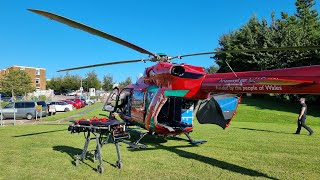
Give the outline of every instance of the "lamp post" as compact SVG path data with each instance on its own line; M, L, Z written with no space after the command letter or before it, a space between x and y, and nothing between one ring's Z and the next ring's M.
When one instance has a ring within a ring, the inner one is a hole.
M83 94L83 90L82 81L82 77L80 77L81 84L80 87L80 95L82 98Z
M0 96L0 111L1 109L0 114L1 114L0 117L0 126L3 126L3 117L2 106L1 93Z

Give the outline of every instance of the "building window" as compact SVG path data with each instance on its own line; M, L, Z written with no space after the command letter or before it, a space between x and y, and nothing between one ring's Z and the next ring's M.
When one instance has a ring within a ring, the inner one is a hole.
M36 69L36 75L40 75L40 69Z
M36 87L36 90L40 90L40 87Z
M36 78L36 84L40 84L40 78Z

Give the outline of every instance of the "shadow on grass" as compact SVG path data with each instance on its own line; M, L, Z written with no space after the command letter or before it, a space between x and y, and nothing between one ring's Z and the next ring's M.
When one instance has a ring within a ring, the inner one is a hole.
M287 134L292 134L294 133L290 133L278 131L267 130L261 129L247 128L233 127L232 128L244 130L255 131L265 132L272 133Z
M42 132L32 133L20 135L12 136L15 137L23 137L37 135L51 133L62 131L66 131L66 129L61 129L63 130L58 130L46 131Z
M75 167L76 165L76 164L74 160L74 158L76 155L80 155L82 153L82 149L72 147L68 146L54 146L52 149L59 152L68 154L72 159L71 162ZM93 167L89 164L83 161L80 161L80 162L85 164L90 167L94 170L95 170L97 169ZM89 157L93 159L93 154L92 157Z
M142 151L147 150L158 150L160 149L168 151L176 154L184 158L191 159L217 167L226 170L233 172L250 176L255 177L260 177L272 179L276 179L278 178L271 177L266 174L260 172L255 170L244 167L234 164L222 161L211 157L207 157L202 155L191 152L185 151L178 148L188 148L198 146L196 145L192 145L190 144L182 146L165 146L161 144L167 141L166 138L162 137L155 138L154 135L152 138L150 135L145 137L141 142L147 145L153 145L156 147L150 148L142 149ZM182 138L176 137L172 138L174 139L182 141L186 141L187 140ZM134 133L132 133L131 137L136 138L134 137L138 137L138 135ZM135 150L130 151L134 153Z
M74 158L74 156L82 153L82 149L77 148L68 146L54 146L52 149L59 152L68 154L70 157Z

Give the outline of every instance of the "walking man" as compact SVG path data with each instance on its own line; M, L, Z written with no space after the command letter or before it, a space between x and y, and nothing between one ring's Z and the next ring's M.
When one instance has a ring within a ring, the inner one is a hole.
M308 129L309 135L310 135L314 134L313 133L312 129L305 124L307 111L307 106L305 102L305 98L300 98L301 109L300 112L298 119L298 127L295 134L300 134L301 128L302 127L304 127L307 131Z

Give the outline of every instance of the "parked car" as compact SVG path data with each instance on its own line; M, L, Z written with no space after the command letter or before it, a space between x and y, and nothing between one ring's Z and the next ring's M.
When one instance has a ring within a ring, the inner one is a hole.
M47 104L43 101L22 101L18 102L12 102L6 105L2 110L3 115L3 119L8 118L14 118L14 116L17 118L25 118L29 120L34 119L36 116L36 109L38 105L42 105L40 106L42 107L40 112L38 115L38 117L43 116L47 116L48 114L48 109Z
M77 92L76 94L76 91L70 91L65 94L67 96L76 96Z
M56 114L56 110L54 106L47 104L48 110L48 114L49 116L54 115Z
M0 93L1 97L1 101L6 102L12 102L12 97L7 95L8 94Z
M67 99L76 103L77 103L78 107L79 105L80 107L81 108L85 106L85 103L79 99L74 98L72 99Z
M90 97L82 96L77 97L79 98L79 99L84 101L86 105L90 105L95 103L95 100L94 99L90 99Z
M62 101L72 105L77 109L80 109L81 107L82 106L78 103L71 100L60 100Z
M75 99L71 99L69 100L75 101L75 102L80 104L81 108L84 107L85 107L85 101L82 100L78 98L73 98Z
M68 102L58 101L52 101L47 104L51 107L50 108L56 109L54 110L57 112L63 112L72 111L74 107L73 106L73 105L66 103Z

